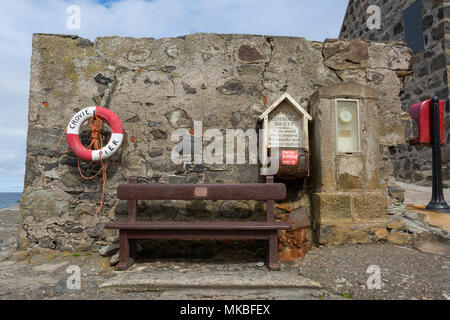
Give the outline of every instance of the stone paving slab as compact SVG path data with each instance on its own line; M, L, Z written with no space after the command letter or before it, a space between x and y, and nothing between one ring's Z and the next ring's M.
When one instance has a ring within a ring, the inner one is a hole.
M411 207L413 206L407 206L408 211L410 211L418 213L423 216L422 217L422 221L434 227L439 228L446 231L450 234L450 213L444 213L429 211L425 210L425 207L417 206Z
M450 258L450 244L448 243L433 241L421 241L415 245L415 248L421 252L440 255Z
M105 289L118 289L126 291L134 291L153 290L169 288L197 288L208 289L221 288L236 289L243 288L247 289L276 288L296 288L319 289L321 288L320 284L298 274L298 271L268 271L264 269L256 267L252 264L238 264L228 265L224 271L217 270L217 267L224 268L223 265L203 263L202 264L172 263L165 268L157 264L139 264L134 266L128 271L122 272L118 272L116 276L100 284L98 288Z

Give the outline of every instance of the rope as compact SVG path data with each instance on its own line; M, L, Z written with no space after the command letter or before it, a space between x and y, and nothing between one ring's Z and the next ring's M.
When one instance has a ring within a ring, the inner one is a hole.
M102 121L94 112L94 116L89 120L89 126L91 131L90 144L86 147L91 150L98 150L103 148L103 143L104 137L100 131L102 125ZM107 160L104 164L100 153L100 161L101 167L94 175L90 176L85 176L82 172L80 166L80 159L78 159L78 170L81 177L86 180L91 180L96 177L102 172L102 193L101 202L95 213L98 214L102 208L104 204L105 192L107 180L107 168L109 163ZM60 151L60 145L63 138L67 131L67 126L63 133L60 137L57 147L59 154L67 154L71 150L67 150L63 152ZM100 101L99 102L100 96L97 99L97 106L99 105Z

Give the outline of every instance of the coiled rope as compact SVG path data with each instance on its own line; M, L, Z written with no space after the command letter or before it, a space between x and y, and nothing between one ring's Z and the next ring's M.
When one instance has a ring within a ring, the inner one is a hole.
M86 147L91 150L98 150L103 148L103 141L105 138L100 131L102 124L102 120L96 116L95 112L93 117L89 119L89 126L91 131L90 140L90 144ZM96 177L102 172L102 193L101 202L95 213L98 214L102 208L104 204L105 192L107 180L107 168L109 163L108 160L104 163L102 159L100 154L100 161L101 167L95 174L91 176L87 176L82 173L80 165L80 159L78 159L78 170L81 177L86 180L91 180ZM71 150L61 151L60 149L60 145L63 138L67 131L67 126L63 133L60 137L57 147L59 154L65 154ZM99 106L101 97L100 95L97 99L97 106Z

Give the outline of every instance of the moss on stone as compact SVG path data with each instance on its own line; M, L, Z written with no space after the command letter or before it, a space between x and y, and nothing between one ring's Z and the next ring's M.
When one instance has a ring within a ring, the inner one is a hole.
M50 89L52 89L53 95L64 100L68 100L76 95L78 88L79 72L78 63L94 55L94 51L91 47L79 46L76 38L64 37L53 35L38 35L37 44L41 57L42 65L41 63L40 77L42 82ZM60 89L65 86L61 86L61 81L68 80L72 83L70 91L64 91ZM87 69L91 70L92 67Z

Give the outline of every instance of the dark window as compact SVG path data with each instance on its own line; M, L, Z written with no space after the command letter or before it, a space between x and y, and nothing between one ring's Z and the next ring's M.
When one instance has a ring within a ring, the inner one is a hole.
M422 5L421 0L417 0L408 8L404 10L403 15L403 22L404 26L405 40L407 44L412 50L414 54L419 52L424 49L424 37L423 33L422 12Z

